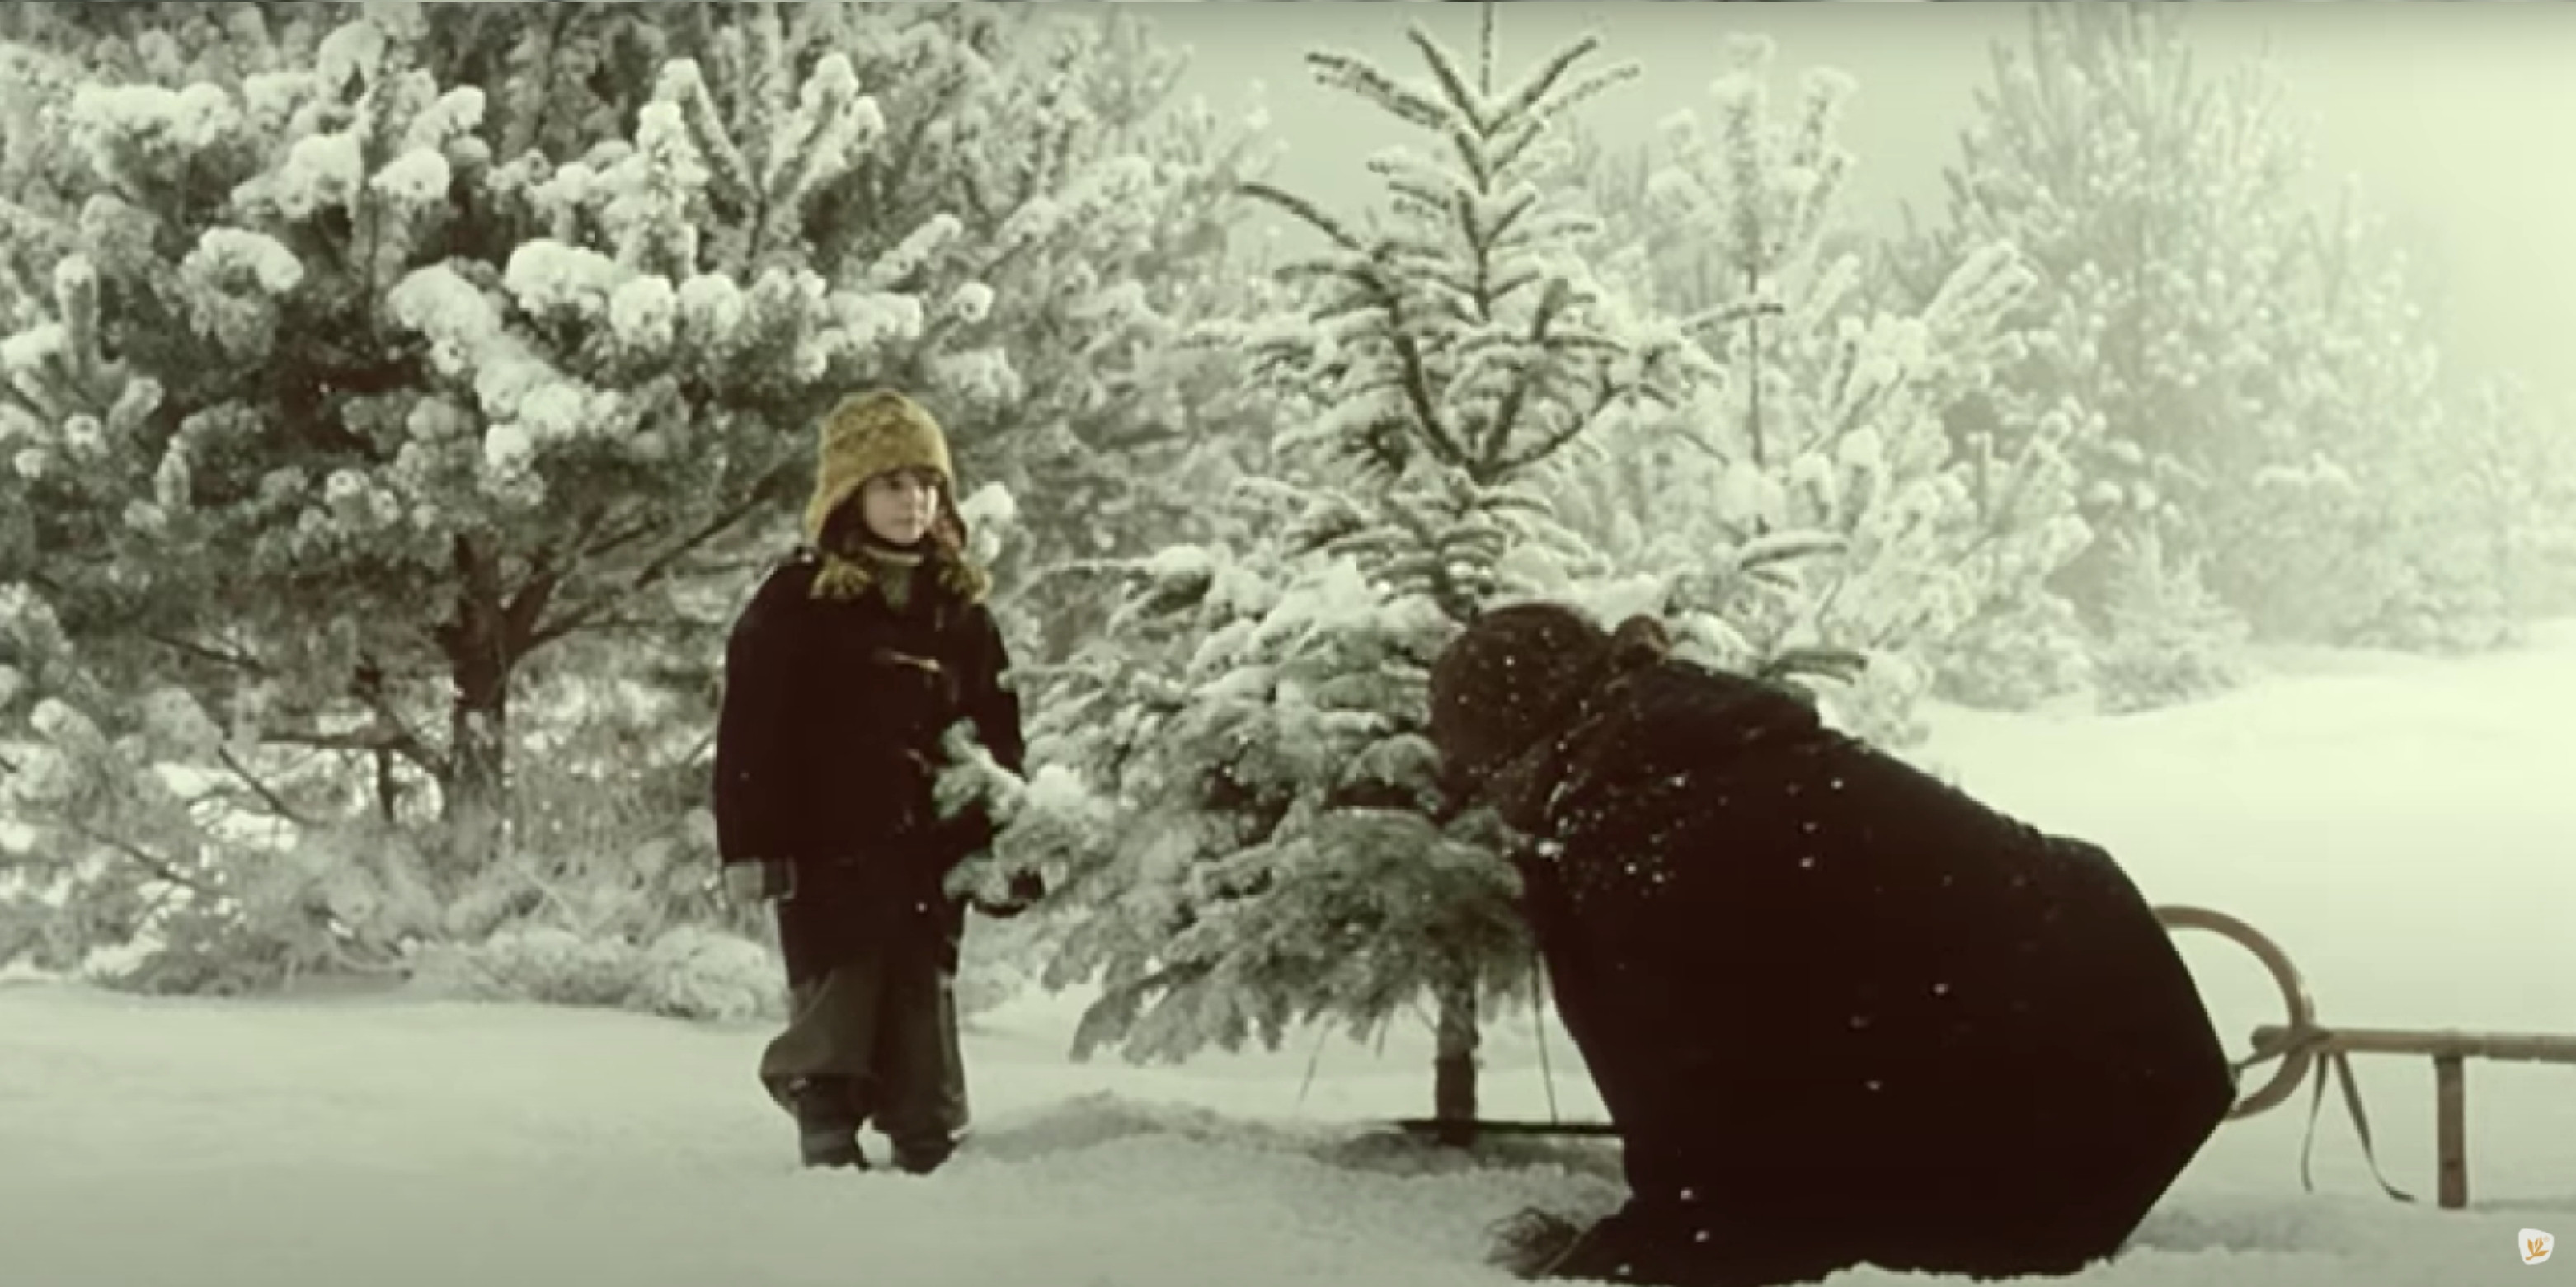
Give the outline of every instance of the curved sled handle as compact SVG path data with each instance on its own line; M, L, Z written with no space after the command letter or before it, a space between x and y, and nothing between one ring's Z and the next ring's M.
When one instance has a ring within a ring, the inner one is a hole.
M2289 1015L2278 1047L2259 1047L2240 1069L2276 1056L2282 1061L2269 1081L2230 1110L2227 1120L2238 1120L2275 1108L2292 1096L2319 1056L2314 1042L2318 1032L2314 999L2295 965L2278 945L2244 921L2211 909L2184 905L2166 905L2153 910L2168 931L2201 930L2214 933L2246 949L2264 965L2279 990Z

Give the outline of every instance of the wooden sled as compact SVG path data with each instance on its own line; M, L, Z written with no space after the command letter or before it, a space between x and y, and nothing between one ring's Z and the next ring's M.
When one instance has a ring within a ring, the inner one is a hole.
M2251 1035L2254 1054L2239 1063L2239 1070L2276 1059L2281 1063L2263 1087L2241 1101L2230 1114L2231 1120L2252 1116L2285 1102L2312 1071L2317 1078L2307 1144L2302 1151L2302 1182L2313 1191L2307 1170L2316 1114L2328 1080L2337 1080L2375 1177L2378 1169L2350 1060L2352 1054L2392 1054L2431 1057L2436 1075L2437 1204L2443 1209L2464 1209L2468 1203L2465 1116L2465 1064L2470 1058L2576 1065L2576 1035L2408 1029L2327 1028L2317 1022L2316 1007L2300 974L2278 945L2240 920L2207 909L2179 906L2157 909L2168 929L2211 930L2245 948L2264 963L2280 990L2288 1012L2286 1024L2257 1026ZM2382 1190L2402 1202L2415 1200L2380 1178Z

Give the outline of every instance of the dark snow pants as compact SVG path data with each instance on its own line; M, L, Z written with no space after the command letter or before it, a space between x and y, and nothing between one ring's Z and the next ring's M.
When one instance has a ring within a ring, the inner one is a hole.
M794 1089L803 1082L847 1087L851 1122L874 1125L890 1140L898 1158L934 1162L945 1157L968 1128L970 1117L953 991L953 973L935 934L893 934L846 952L823 973L791 982L789 1026L764 1049L758 1076L774 1100L792 1113Z

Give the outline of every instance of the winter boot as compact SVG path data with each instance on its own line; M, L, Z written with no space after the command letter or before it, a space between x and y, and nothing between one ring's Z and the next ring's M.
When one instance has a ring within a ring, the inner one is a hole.
M790 1090L790 1101L798 1129L802 1164L810 1168L869 1169L859 1138L860 1123L848 1080L832 1078L816 1078L800 1081Z

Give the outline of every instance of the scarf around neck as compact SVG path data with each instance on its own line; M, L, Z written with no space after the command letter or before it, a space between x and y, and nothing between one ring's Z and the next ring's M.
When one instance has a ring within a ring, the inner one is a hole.
M855 600L873 586L879 589L890 607L900 611L908 604L915 573L927 554L927 546L899 547L864 539L844 547L821 550L822 567L815 577L811 594L818 599Z

